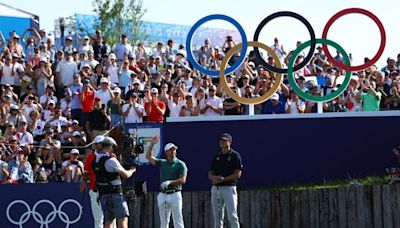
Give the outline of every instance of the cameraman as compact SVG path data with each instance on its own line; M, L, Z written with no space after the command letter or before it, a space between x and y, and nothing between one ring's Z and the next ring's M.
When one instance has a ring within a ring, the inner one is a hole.
M94 151L88 155L85 161L84 168L84 173L83 180L80 187L81 192L85 192L87 187L87 181L89 181L90 187L89 194L91 205L92 213L94 221L94 228L103 228L103 213L100 202L98 200L99 196L98 191L95 186L96 179L92 165L93 160L96 156L97 152L102 150L102 141L104 140L104 136L100 135L95 137L94 142L92 146Z
M136 170L134 167L126 171L121 165L117 159L110 156L112 149L112 145L117 146L117 144L113 138L109 137L105 137L102 142L102 151L98 151L95 158L92 163L92 165L96 178L96 187L99 191L100 199L104 215L104 228L112 228L114 219L117 219L117 224L119 228L128 228L128 222L129 212L127 204L122 193L122 182L120 176L124 178L128 178L132 176Z

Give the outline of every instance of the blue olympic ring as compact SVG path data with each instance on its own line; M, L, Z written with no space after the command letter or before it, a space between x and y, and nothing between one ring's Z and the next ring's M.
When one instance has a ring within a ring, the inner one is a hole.
M197 62L193 56L191 45L193 35L196 30L204 23L211 20L224 20L234 25L238 29L240 34L242 38L242 48L239 59L230 67L226 68L225 74L230 74L234 72L242 63L245 59L248 45L247 44L247 38L244 30L240 24L234 19L228 16L220 14L214 14L205 17L201 19L192 26L187 36L186 43L187 52L187 56L191 64L202 73L211 76L215 77L219 77L219 71L208 70L204 68Z

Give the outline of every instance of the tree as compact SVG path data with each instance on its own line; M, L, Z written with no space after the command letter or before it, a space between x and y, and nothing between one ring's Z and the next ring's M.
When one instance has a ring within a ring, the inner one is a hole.
M96 30L101 30L106 38L108 43L112 45L119 42L120 38L120 35L125 33L133 44L147 37L141 33L142 19L147 10L144 8L142 0L93 0L93 11L97 16L97 20L95 24Z

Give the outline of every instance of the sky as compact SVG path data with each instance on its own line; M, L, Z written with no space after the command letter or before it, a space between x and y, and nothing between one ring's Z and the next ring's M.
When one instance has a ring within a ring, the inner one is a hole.
M280 11L293 11L305 17L313 27L317 38L321 38L323 29L327 21L336 13L347 8L363 8L375 14L381 21L385 28L386 34L386 48L377 65L383 67L388 57L395 58L400 51L400 42L396 38L400 37L398 10L397 1L391 0L380 1L372 0L332 0L328 1L314 0L282 0L278 1L252 0L243 1L235 0L202 0L198 1L192 0L144 0L144 6L148 9L143 19L148 21L188 25L192 25L201 18L211 14L224 14L233 18L239 22L245 30L248 42L252 40L254 33L259 23L270 14ZM344 48L347 53L351 53L354 60L352 65L360 65L365 57L372 58L377 51L380 43L380 34L378 28L372 20L362 14L349 14L338 19L331 27L328 33L328 38L334 41ZM92 0L59 0L55 1L47 0L0 0L0 2L39 15L41 27L50 30L54 30L54 20L60 17L67 17L76 13L83 14L93 14L92 7ZM295 48L296 41L306 41L310 39L308 31L304 25L295 19L287 17L281 17L273 20L265 26L260 35L259 41L269 45L273 45L273 39L277 36L287 52ZM221 28L235 28L227 22L218 20L205 23L203 26ZM335 49L331 48L331 53L335 56Z

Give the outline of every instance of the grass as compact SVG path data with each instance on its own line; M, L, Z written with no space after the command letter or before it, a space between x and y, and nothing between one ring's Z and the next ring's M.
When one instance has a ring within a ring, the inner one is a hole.
M335 188L353 186L362 186L360 185L366 186L377 185L388 184L390 180L388 176L369 176L369 177L353 179L349 180L327 180L320 183L303 184L281 185L270 187L261 188L264 190L269 190L274 191L278 190L283 191L295 191L311 189L318 189Z

